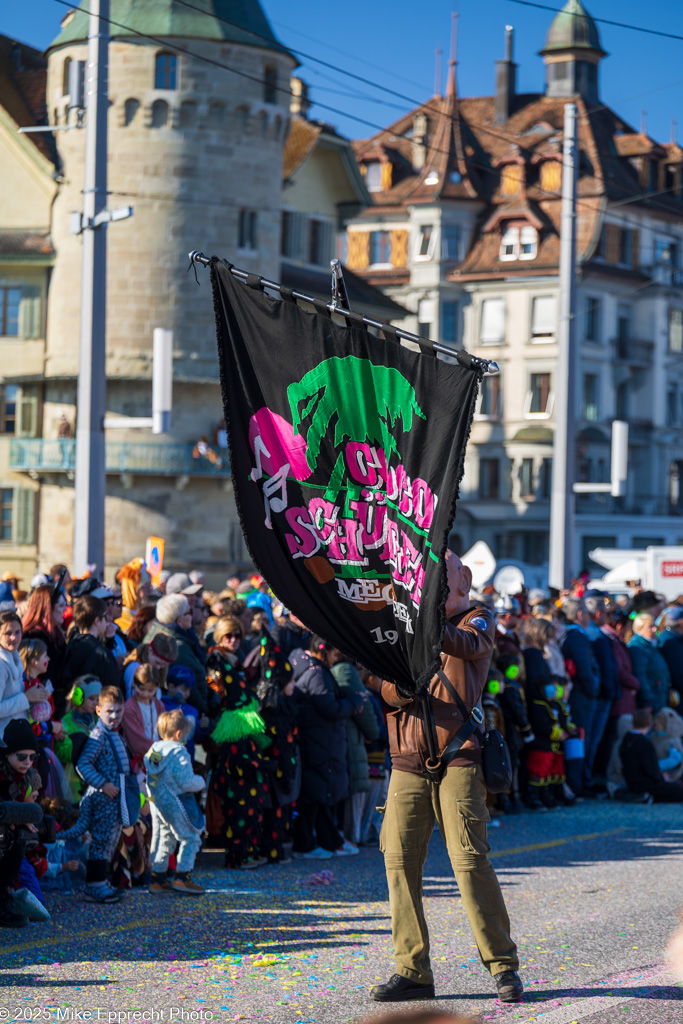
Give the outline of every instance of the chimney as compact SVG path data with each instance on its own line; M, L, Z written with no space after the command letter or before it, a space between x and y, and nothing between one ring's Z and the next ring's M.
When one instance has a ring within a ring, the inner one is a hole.
M515 97L516 65L513 61L513 28L509 24L506 28L505 45L505 58L496 62L496 86L494 124L502 125L506 123L511 113Z

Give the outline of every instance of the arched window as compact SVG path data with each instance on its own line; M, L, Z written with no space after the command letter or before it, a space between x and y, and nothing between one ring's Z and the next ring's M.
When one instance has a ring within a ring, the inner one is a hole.
M217 130L223 129L225 121L225 106L221 103L212 103L209 108L207 122L207 124L210 129Z
M140 106L140 102L134 98L130 98L125 101L124 108L124 125L129 126L134 121Z
M69 87L70 67L72 61L71 57L67 57L64 61L63 66L62 89L62 96L68 96L70 91Z
M264 102L274 104L277 102L277 71L274 65L266 65L264 73Z
M160 53L156 55L155 66L155 89L175 90L177 87L177 58L174 54L166 53Z
M267 134L268 130L268 116L265 111L261 111L258 116L258 121L259 133L261 137L265 138Z
M151 126L154 128L160 128L166 126L168 122L169 112L169 107L167 102L163 100L156 100L152 106Z
M194 126L196 119L196 103L193 101L185 101L181 104L180 111L180 128L188 128Z

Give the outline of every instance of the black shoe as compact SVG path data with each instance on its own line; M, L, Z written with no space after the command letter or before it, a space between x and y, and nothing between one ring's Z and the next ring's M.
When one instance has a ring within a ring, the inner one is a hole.
M498 974L494 978L497 988L500 1001L506 1003L515 1003L519 1002L524 991L522 982L517 972L509 970Z
M370 993L372 999L376 1001L397 1002L402 1001L435 999L434 985L417 983L395 973L386 984L373 986Z
M29 920L27 916L23 914L14 912L11 908L11 904L6 903L0 906L0 927L20 928L25 927L29 924Z

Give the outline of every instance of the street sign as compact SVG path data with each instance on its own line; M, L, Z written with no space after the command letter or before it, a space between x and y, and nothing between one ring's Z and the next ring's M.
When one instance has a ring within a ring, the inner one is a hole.
M147 537L146 546L146 560L147 570L151 576L152 584L156 586L160 582L159 578L163 568L164 546L164 538L152 537Z

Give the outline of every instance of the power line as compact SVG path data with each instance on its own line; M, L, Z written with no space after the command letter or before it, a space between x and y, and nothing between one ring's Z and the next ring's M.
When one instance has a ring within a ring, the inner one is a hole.
M195 53L184 47L175 46L166 39L145 33L110 18L101 18L106 22L124 30L128 33L155 42L166 50L171 50L183 56L214 66L261 85L263 81L262 77L249 74L209 57ZM329 105L317 102L317 106L344 117L348 117L371 128L380 133L389 133L388 128L338 109ZM378 85L376 87L389 92L425 110L430 110L453 122L462 120L457 112L454 116L446 115L438 108L425 104L421 104L411 98ZM513 139L496 132L486 126L474 122L464 121L467 125L485 132L501 141L513 144ZM470 165L488 174L499 175L495 168L470 160ZM207 16L215 17L205 10L198 8L184 0L174 1ZM556 192L544 189L538 184L537 189L545 196L558 200L560 195ZM291 89L275 84L276 90L290 97L294 96ZM642 201L646 196L640 195L621 201L622 206L628 203ZM577 200L577 206L583 206L592 213L597 212L585 200ZM637 222L624 220L615 221L627 227L637 226ZM53 0L61 5L73 9L69 0ZM250 31L250 34L273 42L271 38ZM238 24L223 18L217 18L223 22L241 28ZM431 151L448 155L448 150L434 149ZM587 113L602 109L610 109L604 106L585 111ZM651 195L662 194L677 190L673 188ZM601 198L601 194L596 194L593 198ZM370 80L365 80L368 84L375 85ZM416 189L420 184L419 179L415 184ZM352 77L361 78L349 72ZM286 52L286 48L282 46L282 51ZM334 65L326 65L334 69Z
M664 31L603 18L597 17L590 15L593 21L612 26L641 32L659 37L668 38L679 41L683 41L683 35L668 32ZM584 18L585 15L577 11L569 11L557 8L530 0L507 0L510 2L529 7L533 7L552 12L556 14L561 12L575 17Z

